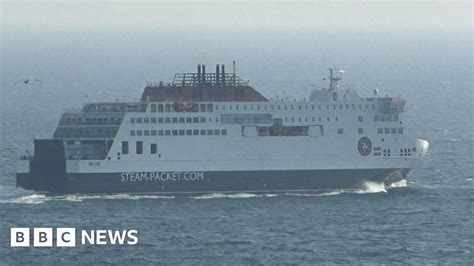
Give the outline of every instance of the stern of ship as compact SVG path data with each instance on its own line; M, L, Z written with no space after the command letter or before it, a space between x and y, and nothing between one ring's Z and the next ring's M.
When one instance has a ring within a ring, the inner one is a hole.
M17 167L16 182L17 186L29 190L55 192L63 191L68 182L66 176L66 162L64 150L64 141L57 139L51 139L47 140L34 140L34 156L24 156L17 161Z

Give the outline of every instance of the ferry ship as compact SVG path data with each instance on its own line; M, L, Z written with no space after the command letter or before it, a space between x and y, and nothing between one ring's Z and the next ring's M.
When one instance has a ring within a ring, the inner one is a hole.
M400 97L380 96L377 89L371 97L362 97L354 90L340 87L343 70L329 69L329 87L312 91L307 100L268 99L235 74L235 61L232 73L226 72L224 65L216 65L215 72L207 73L205 65L197 65L197 73L176 73L171 83L147 83L139 101L86 103L80 110L64 112L52 139L34 139L34 154L22 157L17 163L17 186L30 190L58 193L177 193L317 191L347 189L359 189L368 181L390 184L405 179L418 160L428 152L428 142L420 138L412 138L405 133L402 117L406 101Z

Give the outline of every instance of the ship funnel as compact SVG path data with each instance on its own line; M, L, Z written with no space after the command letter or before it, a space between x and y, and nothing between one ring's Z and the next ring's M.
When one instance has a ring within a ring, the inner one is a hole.
M201 66L199 63L197 66L197 83L200 84L201 82Z
M225 77L225 66L223 63L221 66L221 82L224 87L226 82Z
M202 70L201 81L204 85L205 82L206 70L204 63L202 66Z
M219 85L220 81L219 83L220 77L220 68L219 64L216 65L216 69L215 84L218 85Z

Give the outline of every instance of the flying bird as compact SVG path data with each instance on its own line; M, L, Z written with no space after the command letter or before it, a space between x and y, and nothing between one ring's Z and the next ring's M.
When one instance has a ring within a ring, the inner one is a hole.
M21 79L14 82L12 83L16 85L17 84L27 84L25 85L35 82L41 84L42 82L38 79L31 79L27 78L29 79Z

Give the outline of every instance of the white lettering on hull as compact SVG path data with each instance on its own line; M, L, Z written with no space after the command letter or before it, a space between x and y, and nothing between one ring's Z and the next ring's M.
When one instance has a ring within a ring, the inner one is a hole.
M190 171L192 172L127 172L121 173L121 182L187 182L204 181L204 172L196 172Z

